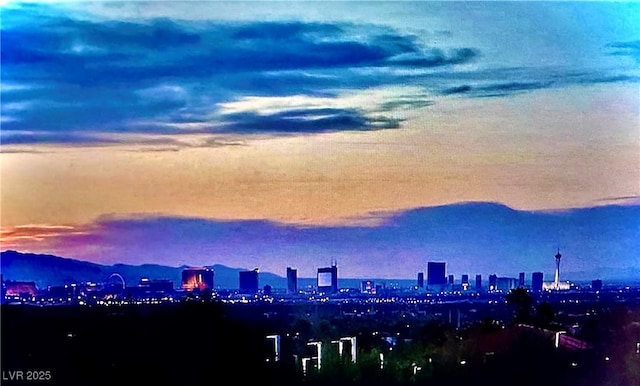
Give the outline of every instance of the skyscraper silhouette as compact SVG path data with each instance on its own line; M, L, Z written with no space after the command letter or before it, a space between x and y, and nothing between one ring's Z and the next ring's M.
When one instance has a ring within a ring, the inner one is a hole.
M239 285L241 293L257 293L259 287L258 285L259 281L258 277L259 271L258 267L253 270L249 271L243 271L239 272Z
M543 273L541 272L533 272L532 274L532 278L531 287L532 291L536 291L538 292L542 291L543 287Z
M202 291L205 289L213 289L214 283L214 273L213 269L208 268L204 267L201 268L197 267L190 267L192 268L187 268L182 271L182 283L181 285L183 289L189 291L198 290Z
M291 294L297 293L298 289L297 288L297 269L294 269L290 267L287 267L287 292Z
M562 256L559 251L559 246L558 249L556 256L555 254L556 263L555 278L554 282L555 284L555 289L557 290L559 289L559 285L560 265L560 260Z
M496 290L497 288L497 275L493 274L489 276L489 290L492 291Z
M433 285L447 285L447 279L445 275L446 269L446 262L428 262L427 267L427 275L428 285L432 286Z
M317 283L318 291L328 293L338 293L338 282L337 265L334 261L330 267L318 268L317 273Z

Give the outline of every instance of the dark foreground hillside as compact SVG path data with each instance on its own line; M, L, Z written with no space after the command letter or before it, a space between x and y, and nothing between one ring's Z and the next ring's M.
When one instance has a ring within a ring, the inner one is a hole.
M270 317L269 311L274 306L233 308L216 303L187 303L158 306L84 307L71 306L45 307L10 305L2 306L2 357L3 385L47 384L52 385L321 385L337 386L342 385L465 385L472 384L511 385L640 385L640 355L635 355L635 342L640 340L640 312L636 309L617 308L608 314L592 319L584 335L592 342L592 348L579 352L564 352L553 347L552 341L517 325L498 326L485 320L461 332L446 323L413 320L412 330L405 333L406 338L392 348L375 343L373 329L391 331L402 326L396 321L345 319L293 310L285 317ZM303 377L300 365L300 357L311 355L307 343L311 338L325 341L322 371L309 370ZM359 337L357 364L336 356L331 340L347 334ZM289 330L295 339L283 340L280 362L273 363L272 345L265 344L265 337L275 331L285 336ZM40 382L14 379L17 371L35 371L50 375ZM384 354L384 367L380 363L380 354ZM495 347L489 356L486 347Z

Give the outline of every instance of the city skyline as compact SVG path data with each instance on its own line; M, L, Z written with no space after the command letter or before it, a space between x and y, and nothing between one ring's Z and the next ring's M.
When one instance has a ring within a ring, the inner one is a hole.
M454 272L446 269L446 262L427 262L425 270L417 273L417 279L361 277L340 277L337 265L317 268L315 277L297 277L297 270L287 266L286 275L278 272L262 272L257 268L251 270L223 266L217 264L205 267L171 267L155 265L134 266L121 264L110 266L89 264L85 262L51 255L33 255L12 251L6 251L2 253L3 265L3 284L13 288L30 288L30 292L47 291L54 287L69 289L79 286L87 286L94 289L99 287L108 289L114 285L123 290L127 288L155 288L161 291L168 289L199 293L205 291L239 293L255 293L275 289L281 295L298 295L309 292L334 296L347 292L354 294L354 290L376 295L375 288L382 290L400 291L407 295L423 292L449 294L501 291L505 294L509 289L522 288L535 292L580 291L589 290L589 284L601 286L604 280L610 288L622 285L638 285L637 274L630 272L624 277L597 276L597 279L574 273L570 273L555 280L553 272L519 272L516 279L514 274L486 274L475 273L475 287L471 283L468 271ZM23 296L14 289L12 294ZM425 272L430 278L425 282Z
M527 3L441 2L311 3L176 2L16 3L2 3L2 126L0 147L2 250L47 253L101 263L188 265L220 264L278 272L275 267L296 266L303 277L336 259L342 277L414 277L428 261L450 261L455 272L470 264L469 274L488 273L499 261L504 272L548 270L558 244L563 252L563 272L613 268L639 268L640 148L640 32L638 3Z

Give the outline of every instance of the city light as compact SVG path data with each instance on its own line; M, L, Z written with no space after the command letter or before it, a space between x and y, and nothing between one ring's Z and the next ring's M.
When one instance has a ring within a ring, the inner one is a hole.
M273 339L274 345L274 361L278 362L280 360L281 340L280 335L269 335L265 338L268 339Z
M343 354L343 349L344 343L342 340L338 340L336 341L331 341L331 343L339 345L338 346L338 353L341 358Z
M308 366L308 363L313 359L311 358L304 357L301 359L303 374L306 375L307 373L309 364Z
M319 371L321 369L322 361L322 342L317 341L315 342L308 342L307 345L311 346L315 346L317 351L317 356L316 354L317 360L317 367Z
M554 344L555 348L559 348L560 342L560 335L564 334L567 332L565 331L557 331L555 335L555 342Z
M356 337L344 337L339 339L339 353L341 357L343 353L343 343L345 342L349 342L350 344L350 351L352 364L357 362L357 352Z

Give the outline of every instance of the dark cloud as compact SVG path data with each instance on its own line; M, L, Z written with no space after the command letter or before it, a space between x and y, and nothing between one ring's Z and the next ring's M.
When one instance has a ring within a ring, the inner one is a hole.
M470 92L472 89L472 87L468 85L461 85L463 86L459 86L448 88L442 91L443 94L447 95L456 94L460 94Z
M241 113L230 114L225 117L226 121L217 132L228 133L244 133L248 134L265 133L315 133L342 130L358 130L387 129L399 127L400 120L388 117L368 117L357 111L346 109L302 109L271 114Z
M462 48L453 50L448 53L440 49L434 48L425 52L402 56L391 61L397 64L413 67L434 67L457 64L462 64L470 62L478 56L478 51L470 48Z
M110 136L100 132L49 132L45 131L27 132L0 131L0 143L7 145L51 144L61 144L65 143L80 144L86 146L128 144L134 144L150 146L157 146L172 147L176 149L193 146L179 140L179 136L170 137L166 136L156 137L150 137L131 139L118 138L117 136ZM203 146L210 147L206 142ZM227 142L221 141L219 145L221 144ZM228 142L230 146L234 142ZM3 148L2 153L7 152ZM24 152L17 148L18 152Z
M11 149L4 149L0 148L0 154L47 154L47 152L42 151L38 150L26 149L17 148Z
M521 82L493 83L473 86L469 85L464 85L447 88L441 91L441 94L446 95L464 94L469 96L478 97L495 97L511 95L515 93L551 87L553 82L550 81L546 82Z
M81 133L75 132L52 132L14 133L4 130L0 132L0 143L3 145L17 145L40 144L45 143L49 144L66 143L71 143L88 145L95 144L113 144L118 143L118 141L107 139L94 134Z
M462 95L466 97L505 97L529 91L557 87L563 87L578 84L618 83L623 82L636 83L640 82L640 77L628 74L614 74L595 71L589 72L560 72L542 71L534 69L504 69L477 73L457 74L456 79L431 79L430 82L434 85L434 92L444 95ZM450 86L455 80L467 82L465 84ZM504 82L504 79L519 79L515 81Z
M595 201L600 204L602 203L613 204L619 204L626 205L624 204L639 205L640 203L640 195L625 195L627 196L622 196L606 197Z
M393 82L393 77L370 77L353 72L359 68L439 67L472 61L476 53L467 48L448 52L420 47L415 36L401 34L391 29L365 25L289 22L249 22L241 23L185 22L157 19L144 22L124 21L95 21L75 18L47 5L26 5L3 10L2 45L2 82L29 86L19 90L2 90L3 107L13 104L23 106L10 112L2 130L41 133L37 135L12 135L3 143L78 142L94 142L98 138L81 131L110 132L176 133L173 123L201 123L210 121L218 103L232 101L245 96L301 95L332 95L339 89L383 86ZM221 126L226 132L310 132L397 127L398 121L389 117L368 118L355 111L337 111L325 118L305 117L299 111L279 115L231 117L220 122L211 122L209 132ZM394 106L393 100L386 107Z
M101 83L126 82L140 83L145 80L176 77L185 78L198 78L227 73L381 65L394 64L436 66L466 62L472 59L468 49L458 50L449 58L437 50L422 54L411 37L385 31L380 35L372 27L362 27L357 36L351 34L356 27L328 24L289 22L248 23L244 24L192 22L187 24L165 20L154 20L147 23L117 22L94 23L62 17L54 21L33 22L4 29L2 35L4 74L18 76L19 64L30 64L29 75L52 76L54 81L93 85ZM412 60L396 61L391 59L399 55L412 55ZM14 16L10 12L5 18Z
M436 103L432 100L422 99L418 96L410 98L401 98L381 104L380 110L385 111L393 111L399 109L403 109L420 108L430 106Z
M500 96L512 94L516 92L534 90L538 89L547 88L551 86L553 82L510 82L508 83L503 83L493 84L477 88L479 96Z
M610 50L609 54L612 55L623 56L627 56L633 59L636 63L640 63L640 40L635 40L637 41L617 42L610 43L606 46Z
M93 143L103 138L94 134L126 132L166 134L181 134L175 125L196 123L197 132L256 133L309 133L342 130L365 130L399 127L394 110L422 107L432 104L422 93L392 97L377 108L378 116L373 117L357 109L331 112L326 118L315 115L316 110L287 112L269 115L223 115L218 107L221 103L237 101L248 96L319 96L336 99L345 90L361 90L392 85L411 85L440 95L481 96L507 96L515 93L572 83L637 81L637 77L624 74L569 74L531 68L495 68L462 72L455 66L473 63L483 57L474 47L455 47L445 48L425 46L421 37L381 26L345 23L308 23L296 21L244 22L178 21L164 19L137 21L97 20L62 12L62 8L41 4L22 4L3 9L1 41L3 131L16 132L3 144L52 142ZM619 42L608 45L612 55L627 55L637 58L639 42ZM21 135L22 131L40 135ZM363 105L362 110L377 110Z

